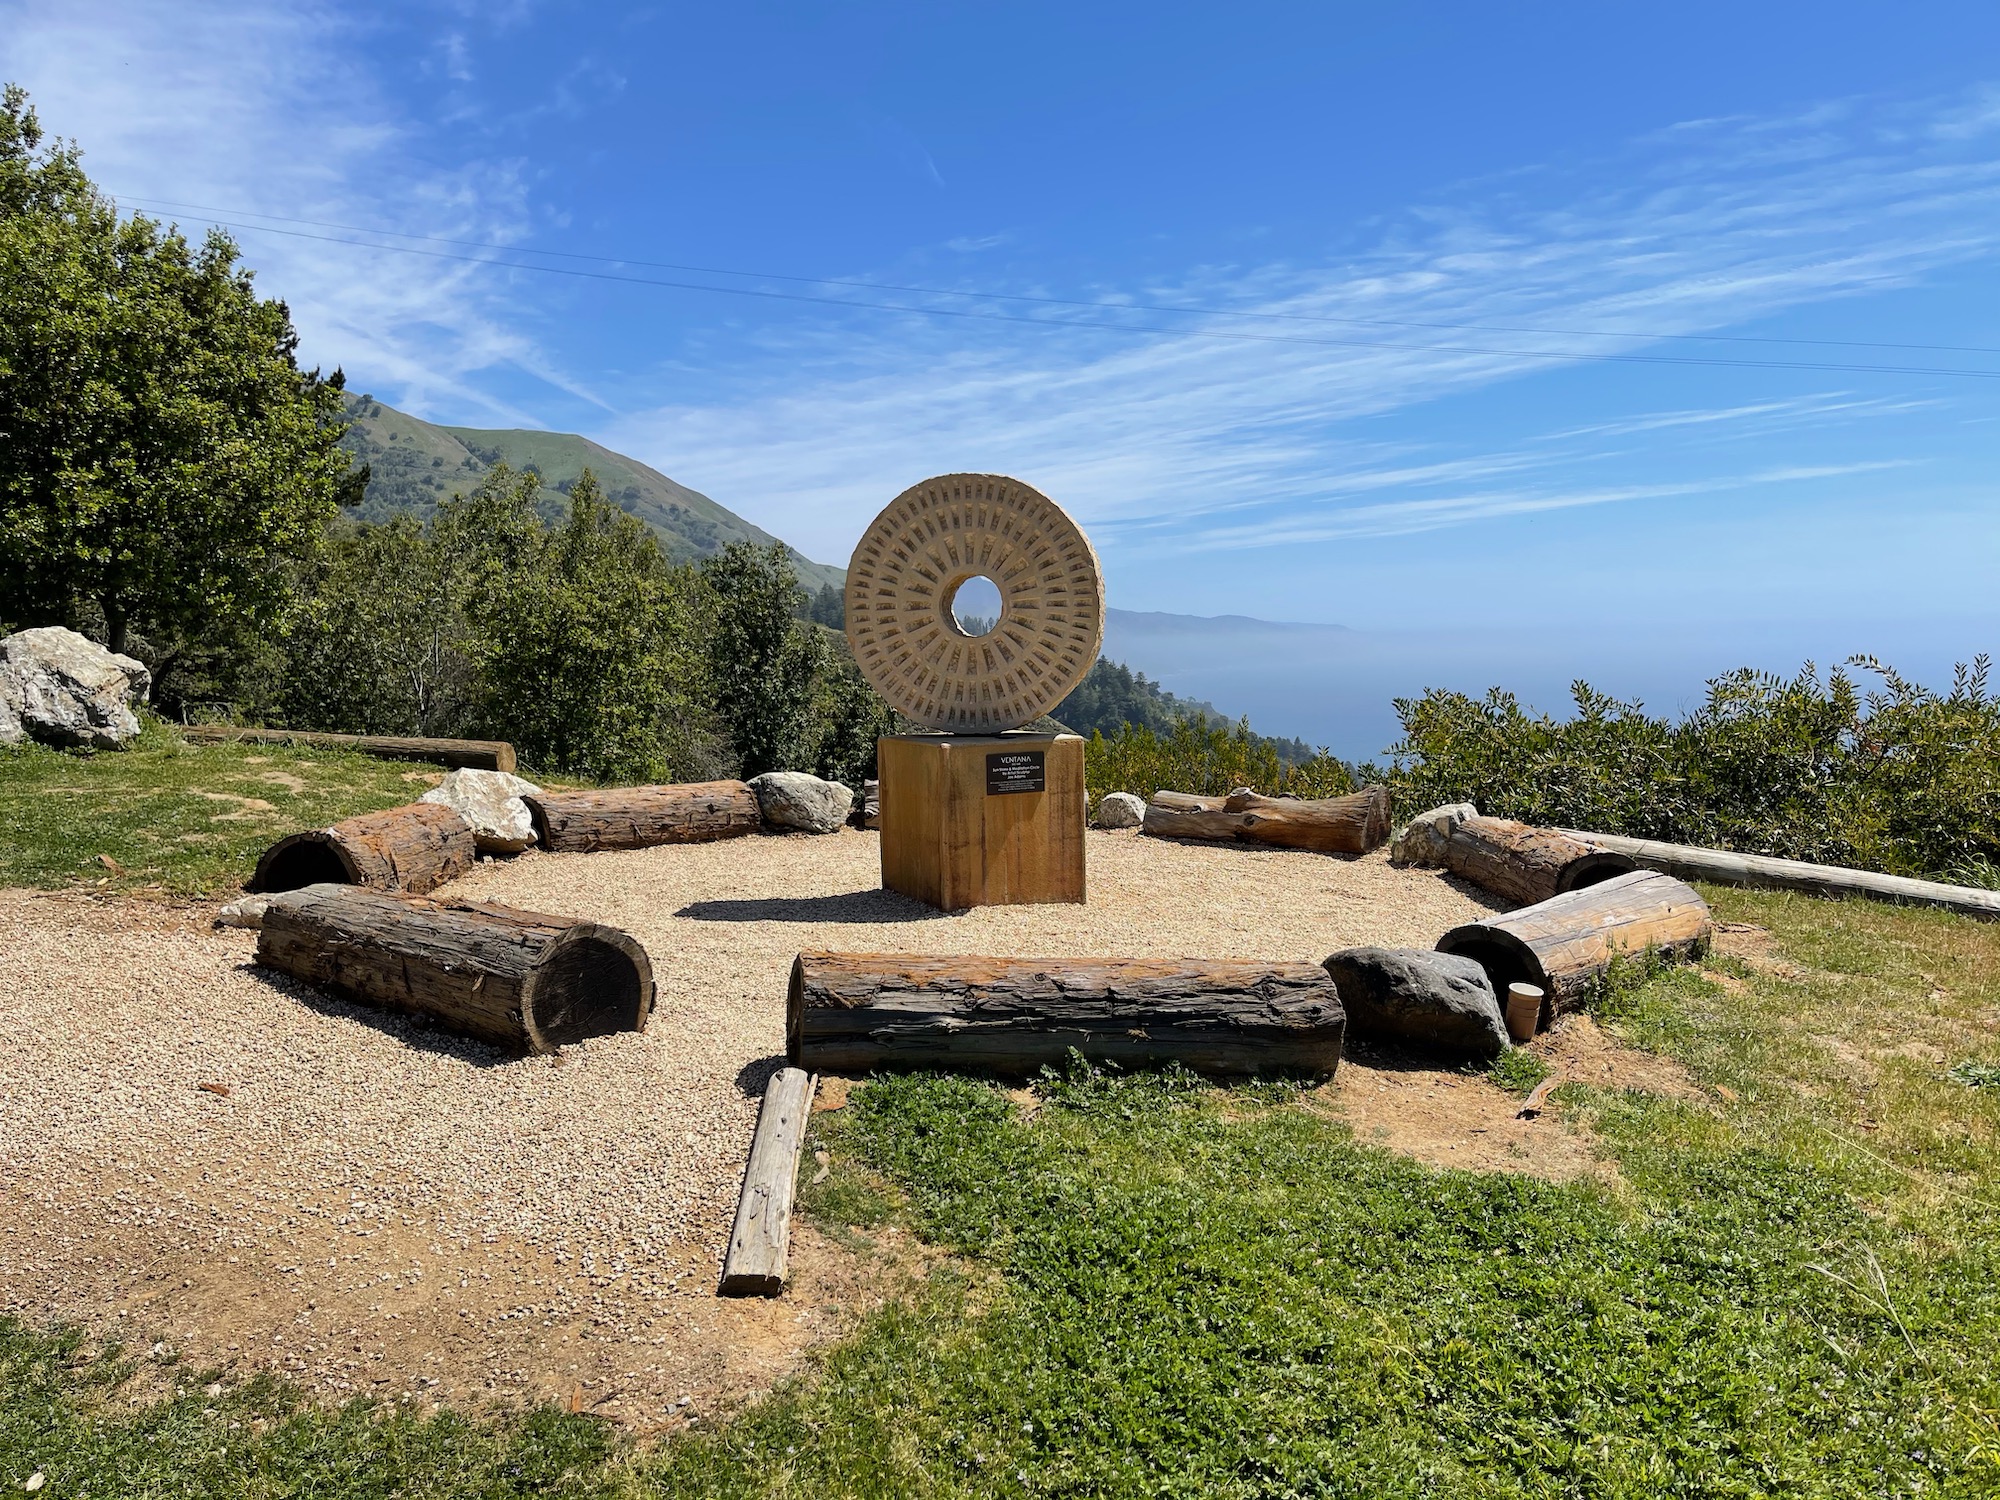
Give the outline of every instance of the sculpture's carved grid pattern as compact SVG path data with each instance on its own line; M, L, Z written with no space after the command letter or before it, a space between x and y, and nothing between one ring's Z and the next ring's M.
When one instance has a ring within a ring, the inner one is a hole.
M998 475L956 474L929 479L904 492L874 520L850 561L845 597L847 635L862 673L891 706L922 725L950 732L997 733L1032 722L1052 710L1083 680L1100 652L1104 624L1103 581L1097 558L1082 530L1052 501L1021 481ZM971 637L956 622L951 603L960 584L982 574L997 584L1003 605L997 626L985 636Z

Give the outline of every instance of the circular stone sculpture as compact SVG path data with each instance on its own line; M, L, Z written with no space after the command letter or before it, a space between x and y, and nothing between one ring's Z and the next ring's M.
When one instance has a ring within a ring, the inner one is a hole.
M896 498L867 529L850 560L845 592L846 632L861 672L893 709L930 728L957 733L998 733L1028 724L1050 712L1083 680L1100 653L1104 624L1103 580L1097 557L1083 532L1059 506L1031 487L1006 475L950 474L923 481ZM990 578L1000 590L1001 614L990 633L973 637L958 624L952 603L961 584L979 575Z

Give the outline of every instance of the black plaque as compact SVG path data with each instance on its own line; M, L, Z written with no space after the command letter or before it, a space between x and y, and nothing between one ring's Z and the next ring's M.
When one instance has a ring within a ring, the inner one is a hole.
M1046 791L1045 750L990 752L986 757L987 791L989 795Z

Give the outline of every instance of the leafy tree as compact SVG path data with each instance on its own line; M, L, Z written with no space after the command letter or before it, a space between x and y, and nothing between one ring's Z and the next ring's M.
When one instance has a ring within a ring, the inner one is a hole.
M557 767L598 779L658 779L690 763L690 742L700 732L703 658L696 645L704 609L699 584L691 570L668 563L649 527L605 501L594 475L586 468L571 489L568 522L536 536L532 564L507 572L471 610L478 627L482 723L513 742L530 763ZM527 476L517 502L528 506L536 478Z
M10 624L98 623L114 651L144 636L156 668L169 667L186 645L230 623L266 627L280 614L294 578L290 561L307 555L344 499L358 498L360 481L337 444L340 379L298 369L295 335L285 304L257 297L229 236L213 230L199 248L143 215L124 221L84 174L75 145L45 139L23 89L10 84L0 96L0 595Z
M814 685L825 664L828 650L817 627L797 619L803 592L782 543L763 547L740 541L702 563L702 575L716 596L709 645L710 676L716 709L724 722L743 777L775 769L802 769L815 763Z
M859 793L864 781L877 775L877 740L896 730L896 715L866 681L850 655L843 649L828 650L816 693L815 717L818 742L813 765L817 775L847 784Z
M280 711L293 726L363 733L457 735L475 732L483 693L476 679L482 653L470 613L474 600L490 595L518 572L534 566L542 528L532 509L539 482L532 476L517 476L503 466L490 472L471 496L454 496L424 524L406 516L382 525L337 526L304 580L306 598L288 635L290 661Z
M844 592L831 584L824 584L811 599L804 618L834 630L845 630L844 607Z

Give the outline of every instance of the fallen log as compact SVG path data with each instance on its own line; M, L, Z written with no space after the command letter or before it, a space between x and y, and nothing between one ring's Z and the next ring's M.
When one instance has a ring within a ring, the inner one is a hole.
M1593 846L1560 831L1504 819L1476 816L1461 820L1451 827L1444 851L1446 869L1502 898L1525 904L1534 903L1620 875L1636 868L1630 857Z
M1390 831L1390 800L1386 787L1373 786L1343 797L1310 800L1267 797L1242 788L1224 797L1203 797L1164 791L1154 794L1141 825L1142 831L1159 837L1241 841L1324 852L1366 853L1383 844Z
M1892 903L1935 907L1986 920L2000 920L2000 892L1834 866L1573 830L1560 830L1570 836L1631 858L1637 866L1686 879L1750 888L1786 890L1833 898L1853 896Z
M774 1075L767 1085L748 1157L719 1287L720 1295L779 1295L788 1277L789 1229L799 1161L815 1083L802 1069L786 1067Z
M1331 1074L1339 1062L1346 1018L1332 980L1319 964L1178 959L945 957L818 952L800 954L793 967L787 1009L787 1055L793 1065L820 1071L861 1072L881 1068L948 1068L1022 1076L1063 1061L1072 1048L1088 1058L1131 1066L1183 1065L1208 1074L1237 1075L1266 1071Z
M503 906L402 897L346 885L320 884L274 896L264 914L255 961L321 989L371 1005L433 1017L446 1028L511 1050L540 1053L605 1033L644 1029L655 993L648 955L632 937L616 928Z
M226 725L180 725L176 731L185 739L198 743L233 743L276 744L347 750L384 758L430 762L456 769L463 768L515 772L517 755L509 742L389 736L362 736L337 733L245 728Z
M739 780L701 783L629 787L569 792L541 792L525 797L541 848L556 852L580 852L635 849L666 844L709 841L754 833L763 827L760 805L753 789Z
M247 889L259 893L282 892L322 883L336 883L419 895L462 875L472 867L477 847L471 826L452 807L420 802L344 820L327 828L290 835L273 844L260 858Z
M1228 798L1221 796L1203 796L1162 789L1155 792L1149 803L1171 811L1222 811Z
M1267 797L1248 791L1233 792L1224 803L1225 812L1248 814L1252 820L1242 836L1253 841L1283 847L1356 854L1370 852L1386 841L1391 830L1390 797L1387 787L1376 785L1339 797L1311 800Z
M1436 951L1472 957L1486 969L1497 994L1508 994L1513 984L1538 987L1544 995L1537 1029L1545 1028L1555 1015L1591 999L1614 960L1651 951L1676 960L1705 953L1714 929L1709 909L1699 895L1678 879L1654 871L1632 871L1501 916L1456 927L1437 940Z
M1148 806L1141 823L1141 832L1155 837L1217 841L1235 840L1247 831L1251 821L1247 813L1225 811L1221 798L1185 799L1215 804L1211 806L1186 807L1163 803L1156 797Z

